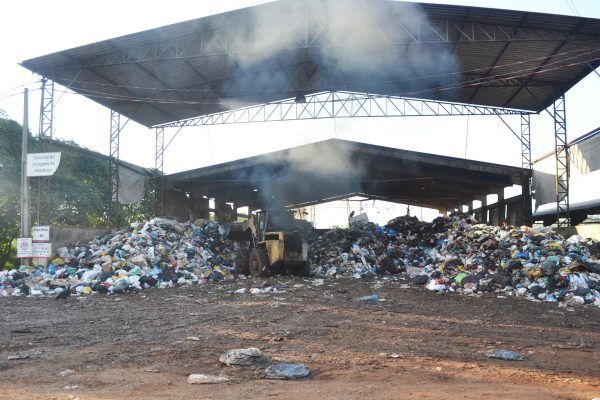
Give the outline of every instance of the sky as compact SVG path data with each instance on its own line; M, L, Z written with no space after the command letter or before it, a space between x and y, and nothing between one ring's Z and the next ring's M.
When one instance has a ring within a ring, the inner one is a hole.
M498 118L482 117L441 117L368 119L368 118L266 123L190 128L184 129L167 150L165 157L165 173L172 173L335 137L386 146L504 164L520 166L520 144ZM22 122L23 99L19 92L24 84L31 90L39 88L38 77L18 65L24 60L54 52L147 29L266 2L255 0L190 1L184 0L156 1L119 1L85 2L73 0L22 0L18 2L6 2L1 6L0 35L3 39L3 55L0 59L0 107L13 119ZM109 110L79 95L57 93L54 137L72 140L90 149L108 154ZM600 0L444 0L428 1L424 2L501 8L600 18ZM572 139L600 126L600 114L598 110L599 76L591 74L567 93L568 137ZM144 167L154 167L154 132L131 121L121 134L121 158ZM532 117L532 149L534 158L553 149L553 120L545 113ZM31 92L29 128L34 132L38 130L39 90ZM508 120L518 129L518 116ZM173 132L166 132L168 142Z

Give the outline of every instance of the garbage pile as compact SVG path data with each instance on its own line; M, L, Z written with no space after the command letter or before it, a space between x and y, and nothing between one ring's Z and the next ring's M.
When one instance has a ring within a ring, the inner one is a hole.
M66 289L70 292L86 295L93 292L102 293L121 293L126 291L180 285L189 285L207 280L217 282L234 278L234 243L223 239L216 223L198 220L195 224L184 224L164 219L154 219L144 224L134 224L126 229L86 244L57 250L58 257L46 267L30 268L22 267L18 270L0 271L0 296L17 295L48 295L57 294Z
M458 213L446 218L439 217L430 223L419 222L415 217L400 217L392 220L384 227L373 224L354 225L349 229L338 229L327 232L311 245L309 253L314 275L319 276L341 276L363 278L384 274L399 274L415 285L426 285L427 289L442 292L458 292L473 295L489 292L505 293L542 301L600 305L600 242L575 236L566 240L549 228L533 228L495 227L480 224L468 215Z

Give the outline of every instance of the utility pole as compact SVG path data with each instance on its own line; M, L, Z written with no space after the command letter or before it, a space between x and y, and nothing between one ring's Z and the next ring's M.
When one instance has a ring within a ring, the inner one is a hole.
M24 88L24 105L23 124L22 139L21 182L21 238L30 237L31 226L30 211L29 192L27 172L28 135L29 131L28 126L28 89ZM23 265L29 265L29 259L23 259Z

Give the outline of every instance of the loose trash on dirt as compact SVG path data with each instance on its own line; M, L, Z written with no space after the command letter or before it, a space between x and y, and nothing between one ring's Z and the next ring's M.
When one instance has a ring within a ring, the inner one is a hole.
M510 350L497 349L493 349L485 353L488 358L493 358L500 359L508 361L523 361L524 359L525 358L518 353Z
M310 371L302 364L293 364L285 362L281 362L270 365L265 371L265 375L266 379L281 379L285 380L306 378L310 375Z
M229 381L229 378L223 376L219 376L204 374L192 374L188 376L187 380L189 384L213 384L225 382Z
M263 365L267 365L271 363L270 358L263 352L257 348L247 348L245 349L233 349L228 351L220 356L219 361L224 364L230 366L234 365L241 366Z
M27 355L10 355L6 358L10 361L15 360L20 360L27 359L31 356Z
M323 279L344 277L362 279L393 277L402 285L420 286L440 294L452 292L473 296L489 293L505 296L512 295L535 301L559 303L569 306L590 304L600 307L600 242L575 236L565 239L549 228L499 227L481 224L468 214L456 213L448 217L439 217L429 223L419 221L416 217L404 216L393 219L383 226L361 220L353 222L348 229L333 229L318 236L314 230L306 235L309 242L308 254L311 265L312 286L323 285ZM61 299L99 294L117 294L147 289L221 282L246 278L235 270L236 243L221 236L219 224L203 220L187 223L157 218L145 223L136 223L121 231L87 243L58 249L58 256L46 267L22 267L8 271L0 271L0 296L54 296ZM286 289L276 286L240 288L234 294L265 294L280 293Z
M357 300L359 301L368 302L374 302L379 301L379 297L377 294L373 294L371 295L363 296L358 298Z

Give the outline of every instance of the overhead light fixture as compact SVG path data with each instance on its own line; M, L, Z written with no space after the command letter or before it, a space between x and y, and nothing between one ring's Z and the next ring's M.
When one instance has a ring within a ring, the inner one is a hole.
M304 94L298 94L295 99L295 102L298 103L306 103L306 98Z

